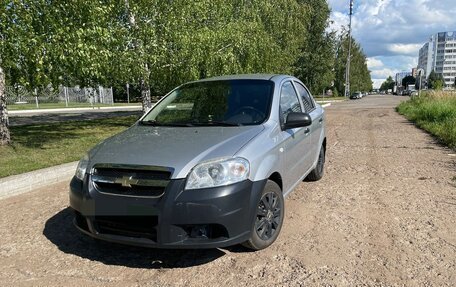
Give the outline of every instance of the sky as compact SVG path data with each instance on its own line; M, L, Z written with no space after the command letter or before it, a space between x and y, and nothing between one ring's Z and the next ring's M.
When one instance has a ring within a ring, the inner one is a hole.
M439 32L450 31L456 31L456 0L354 0L354 7L352 19L352 35L361 46L367 58L367 62L375 88L380 87L381 83L389 76L394 77L397 72L410 71L417 65L419 49L429 40L430 36ZM348 27L349 19L349 0L327 0L332 10L330 18L332 22L329 29L340 31L342 26Z

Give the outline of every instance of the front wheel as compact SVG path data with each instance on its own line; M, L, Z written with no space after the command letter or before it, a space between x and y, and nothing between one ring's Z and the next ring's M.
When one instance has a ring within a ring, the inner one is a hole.
M278 184L272 181L268 180L265 186L260 199L258 203L254 222L250 239L242 244L246 247L255 250L261 250L271 245L277 238L280 232L283 223L284 211L284 200L282 192Z
M323 145L322 144L320 151L318 161L316 166L309 174L306 179L306 180L311 181L316 181L320 180L323 176L324 174L325 154L325 149Z

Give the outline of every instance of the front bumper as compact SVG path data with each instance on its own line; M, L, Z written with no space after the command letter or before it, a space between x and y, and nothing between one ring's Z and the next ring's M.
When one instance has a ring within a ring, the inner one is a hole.
M195 190L184 190L185 184L185 179L171 180L162 196L158 198L144 197L130 197L101 193L91 184L90 175L86 175L84 182L74 177L70 184L70 206L75 212L75 225L83 232L95 238L118 243L159 248L213 248L234 245L246 241L250 236L256 211L256 207L265 184L266 180L257 182L245 181L227 186Z

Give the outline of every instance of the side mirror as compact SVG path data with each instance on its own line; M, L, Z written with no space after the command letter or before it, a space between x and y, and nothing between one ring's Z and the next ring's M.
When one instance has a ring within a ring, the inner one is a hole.
M284 125L285 130L288 129L296 128L300 127L304 127L308 126L312 124L312 120L309 114L305 113L297 112L292 112L287 115L286 121Z

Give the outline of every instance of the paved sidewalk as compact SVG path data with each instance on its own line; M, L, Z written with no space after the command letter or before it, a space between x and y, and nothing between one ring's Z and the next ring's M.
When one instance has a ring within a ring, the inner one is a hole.
M78 163L77 161L56 166L16 175L3 178L0 178L0 200L6 198L31 191L41 187L48 186L60 182L70 180L75 172Z
M102 107L98 107L76 108L67 108L47 109L43 109L21 110L14 110L8 111L8 115L29 115L57 113L69 113L92 112L97 112L104 111L102 112L119 111L135 111L143 109L140 105L136 106L122 106Z

